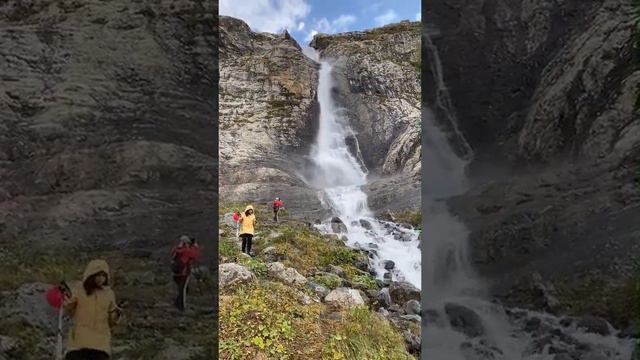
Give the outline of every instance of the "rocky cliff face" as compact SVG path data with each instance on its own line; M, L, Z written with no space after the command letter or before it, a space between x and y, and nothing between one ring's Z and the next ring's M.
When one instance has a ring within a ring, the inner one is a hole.
M287 201L306 205L307 208L320 208L315 196L296 175L302 164L300 156L306 154L313 140L317 119L317 104L316 97L318 73L318 66L303 54L298 44L287 33L279 35L252 32L247 24L240 20L222 16L220 20L221 37L219 66L220 70L220 141L219 145L220 167L220 191L224 200L267 201L287 193Z
M597 160L608 156L628 159L637 154L637 124L632 118L635 98L633 94L638 85L640 76L631 64L632 34L634 28L631 3L614 0L584 1L521 1L480 0L476 1L433 1L425 18L441 35L435 41L443 61L444 75L466 136L476 150L491 149L492 157L507 152L523 159L553 161L562 155Z
M18 339L21 346L40 342L50 352L46 337L51 331L39 326L38 311L42 305L44 284L25 284L15 295L13 285L60 280L59 275L73 281L91 257L105 256L113 266L117 277L115 290L120 299L127 299L135 303L126 309L137 332L135 338L153 337L143 329L162 327L170 307L162 302L171 296L170 277L152 274L167 274L169 267L168 249L181 233L190 233L208 246L204 261L211 261L215 253L212 248L215 229L211 217L215 215L216 149L216 7L209 1L5 1L0 4L0 203L0 242L3 275L10 277L2 280L2 303L9 307L0 310L3 335L30 333L30 340ZM116 335L117 359L137 342L131 332ZM22 349L28 358L52 358L41 349ZM17 312L28 317L24 323L11 317ZM167 333L167 342L174 336Z
M472 230L471 238L475 261L482 273L501 285L495 289L517 306L534 306L531 297L511 297L513 293L532 272L540 272L546 280L568 286L567 294L575 294L583 284L603 284L592 289L584 307L563 303L565 311L591 311L623 323L629 320L618 311L621 306L605 302L599 294L619 294L634 272L634 260L640 253L636 240L640 193L634 172L638 160L640 139L635 104L640 75L632 61L632 34L634 30L631 5L617 1L519 1L480 0L471 2L453 1L433 1L425 20L433 26L431 34L440 54L444 75L461 128L477 156L470 173L475 188L452 202L454 210L463 217ZM427 86L425 99L430 106L435 102L435 87ZM427 72L427 80L435 78L435 74Z
M154 5L123 2L33 2L9 1L1 5L2 35L0 39L3 90L0 94L0 202L0 221L3 240L35 243L48 247L65 243L71 246L101 243L105 245L168 243L166 236L181 228L211 239L213 230L201 209L210 209L214 191L215 155L214 101L215 45L212 16L202 14L212 9L199 0Z
M301 211L309 215L322 210L315 191L308 188L299 178L306 165L305 158L315 140L319 110L317 91L319 65L303 54L299 45L286 33L278 35L252 32L243 21L227 17L221 17L220 80L220 190L223 199L231 201L269 201L275 196L284 196ZM405 181L402 185L411 184L414 196L417 191L415 176L420 173L419 44L419 26L414 23L404 23L370 31L327 36L317 35L312 43L324 57L336 58L337 98L344 100L343 104L349 111L349 121L356 130L357 143L369 169L379 175L403 173L414 178ZM389 203L382 200L375 202L383 207Z

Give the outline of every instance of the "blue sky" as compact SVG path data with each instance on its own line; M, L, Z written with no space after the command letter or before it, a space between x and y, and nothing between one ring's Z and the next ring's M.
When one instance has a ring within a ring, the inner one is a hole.
M315 33L337 33L341 32L368 29L403 20L420 21L421 0L271 0L219 0L219 14L243 19L254 31L278 33L286 28L302 46L307 45Z

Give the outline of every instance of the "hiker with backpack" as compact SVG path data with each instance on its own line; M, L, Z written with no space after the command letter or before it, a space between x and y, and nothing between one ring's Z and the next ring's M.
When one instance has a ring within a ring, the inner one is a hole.
M278 215L280 210L283 206L284 203L283 202L279 197L276 197L272 204L274 216L274 222L277 222L278 220Z
M193 263L201 256L201 249L195 240L186 235L181 235L179 243L171 252L173 260L172 265L173 279L177 286L177 296L173 304L179 309L183 311L186 309L186 298L189 280L192 273L192 269Z
M248 255L253 256L251 253L252 240L254 235L255 227L257 221L254 213L254 209L252 205L248 205L245 209L240 215L239 221L241 225L240 233L240 237L242 240L242 252Z
M70 316L74 324L69 335L65 360L105 360L111 358L111 328L120 322L123 316L122 309L116 304L115 295L111 287L113 283L107 262L103 260L92 260L86 267L81 282L63 292L63 307L66 314Z

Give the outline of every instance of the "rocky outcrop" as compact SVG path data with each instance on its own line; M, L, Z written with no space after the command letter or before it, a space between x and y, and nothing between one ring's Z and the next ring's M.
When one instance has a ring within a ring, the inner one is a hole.
M638 151L637 123L632 116L635 102L635 91L640 81L640 75L631 64L633 21L631 3L614 0L590 1L571 0L567 1L538 0L505 1L501 0L439 1L431 2L425 20L439 32L434 38L442 61L443 71L463 131L480 159L513 158L552 161L562 154L595 160L610 156L616 159L633 157ZM435 89L427 89L427 100L434 103ZM427 81L435 78L435 74L428 72ZM492 91L486 91L488 83Z
M329 293L323 300L329 305L341 309L349 309L360 305L364 305L365 303L360 294L358 290L346 288L337 288Z
M3 85L0 97L0 240L36 248L71 248L168 246L180 232L189 232L201 239L210 238L214 232L208 213L213 213L216 161L215 99L216 67L215 9L208 2L194 1L151 3L89 0L80 2L64 1L7 1L0 5L0 70Z
M346 108L350 123L357 135L359 148L366 166L373 172L388 175L404 172L414 175L419 175L421 166L421 109L420 100L421 96L420 77L421 60L420 51L420 23L412 22L404 22L366 31L345 33L337 35L316 35L310 45L319 50L322 57L336 60L335 71L336 84L339 102Z
M233 263L225 263L219 265L219 271L218 269L219 277L219 283L221 288L225 288L231 286L236 286L243 283L247 283L252 281L256 279L255 275L245 266L239 264Z

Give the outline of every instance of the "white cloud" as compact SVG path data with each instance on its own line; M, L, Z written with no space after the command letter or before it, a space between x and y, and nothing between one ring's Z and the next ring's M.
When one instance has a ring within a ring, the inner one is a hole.
M255 0L244 2L240 6L237 0L220 0L219 5L219 14L229 16L241 19L248 23L253 30L264 32L277 33L285 29L294 29L304 27L304 23L297 21L304 18L309 14L311 8L306 0Z
M298 26L297 30L300 31L302 31L304 29L305 25L305 23L304 22L300 22L298 25Z
M416 16L415 20L417 21L421 21L421 12L418 12L416 15Z
M344 14L331 21L330 21L325 17L315 21L310 32L308 32L305 41L308 42L312 40L314 35L319 34L317 33L331 34L348 31L349 30L349 26L357 21L356 17L352 15L344 15Z
M349 25L353 23L357 20L355 16L349 15L342 15L335 19L332 23L332 25L337 28L342 29L346 29Z
M398 15L392 10L388 10L387 12L383 14L378 16L374 19L375 23L379 26L382 26L390 23L394 21L398 18Z

